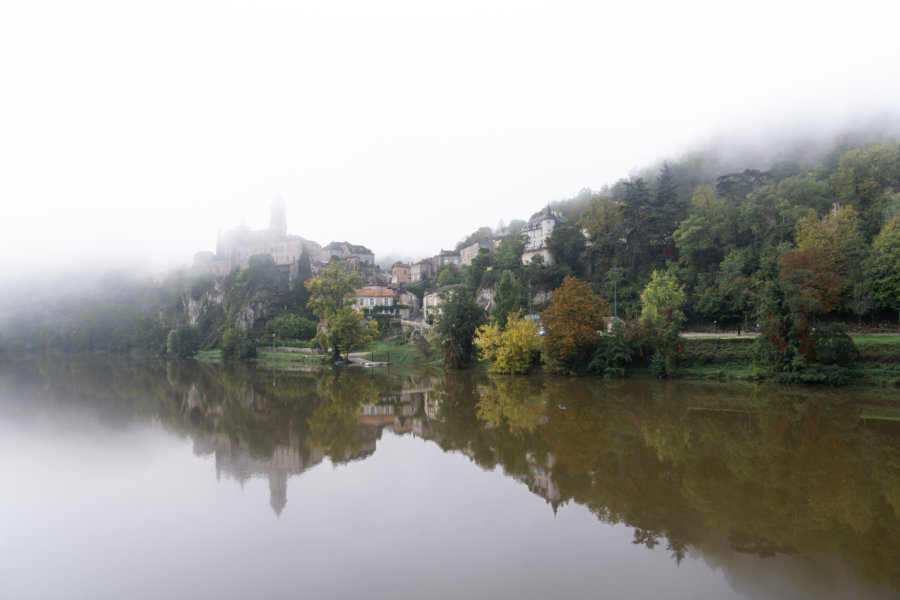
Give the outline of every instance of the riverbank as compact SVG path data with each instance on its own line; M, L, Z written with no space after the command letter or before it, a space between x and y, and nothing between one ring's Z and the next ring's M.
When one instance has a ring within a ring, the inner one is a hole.
M755 336L696 335L683 337L683 351L674 374L675 379L688 379L728 381L754 380L758 378L753 367L753 344ZM858 384L884 386L900 386L900 335L853 335L852 338L859 352L854 379ZM389 364L395 368L441 367L441 355L436 347L422 348L402 342L379 340L357 355L369 361ZM325 366L330 365L330 355L324 354L319 355L282 349L270 350L260 349L258 357L252 360L259 366L267 368L285 368ZM626 377L650 377L649 366L640 365L626 368ZM199 352L195 358L203 362L218 362L222 360L220 350Z
M752 362L754 335L726 337L716 336L683 338L684 350L674 376L681 378L729 380L746 380L755 378ZM860 384L881 385L900 385L900 335L852 335L852 339L860 355L856 364L855 378ZM634 374L641 372L639 367Z

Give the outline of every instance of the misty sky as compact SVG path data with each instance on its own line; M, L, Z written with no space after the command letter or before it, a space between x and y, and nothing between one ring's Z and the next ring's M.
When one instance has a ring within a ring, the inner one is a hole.
M0 7L0 210L2 222L0 278L28 271L131 262L152 269L189 262L195 251L215 249L216 232L244 223L253 228L267 227L270 201L280 195L287 205L289 231L324 244L334 240L365 244L379 256L418 259L449 247L480 226L527 217L550 201L573 196L583 187L596 189L656 160L675 157L712 135L828 126L841 120L900 106L895 8L891 2L618 2L395 2L164 2L4 2Z

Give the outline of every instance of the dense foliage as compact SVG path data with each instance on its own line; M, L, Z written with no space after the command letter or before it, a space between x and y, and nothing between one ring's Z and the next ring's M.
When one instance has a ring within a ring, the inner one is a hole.
M444 364L452 368L462 368L471 364L475 357L475 349L474 340L477 329L484 323L485 317L484 311L475 301L471 293L463 289L457 289L448 294L444 293L441 305L441 309L435 321L434 330L443 355Z
M539 356L541 345L541 338L539 334L538 325L532 320L518 318L514 315L509 317L504 329L500 328L499 324L495 322L482 326L476 330L476 337L474 342L478 349L481 357L491 361L490 371L495 373L518 374L524 374L529 372Z
M543 348L545 362L553 371L577 373L584 371L601 337L604 326L603 317L611 312L607 303L595 295L584 281L568 276L554 293L550 306L540 315L546 332Z

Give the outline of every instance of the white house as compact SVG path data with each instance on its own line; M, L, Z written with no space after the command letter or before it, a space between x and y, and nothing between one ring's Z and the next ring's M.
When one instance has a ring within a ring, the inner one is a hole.
M526 243L522 258L523 264L529 264L534 256L541 255L545 265L553 265L553 254L549 251L548 243L554 227L567 222L565 218L554 212L548 206L541 213L530 220L522 229L522 234L527 236Z

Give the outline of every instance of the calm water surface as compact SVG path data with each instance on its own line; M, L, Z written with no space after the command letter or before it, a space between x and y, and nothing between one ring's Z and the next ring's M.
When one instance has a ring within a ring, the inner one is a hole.
M280 372L186 362L43 359L0 363L0 598L517 598L896 598L900 592L900 409L896 390L842 390L669 382L499 378L462 374L410 376L381 370L348 369L319 372Z

